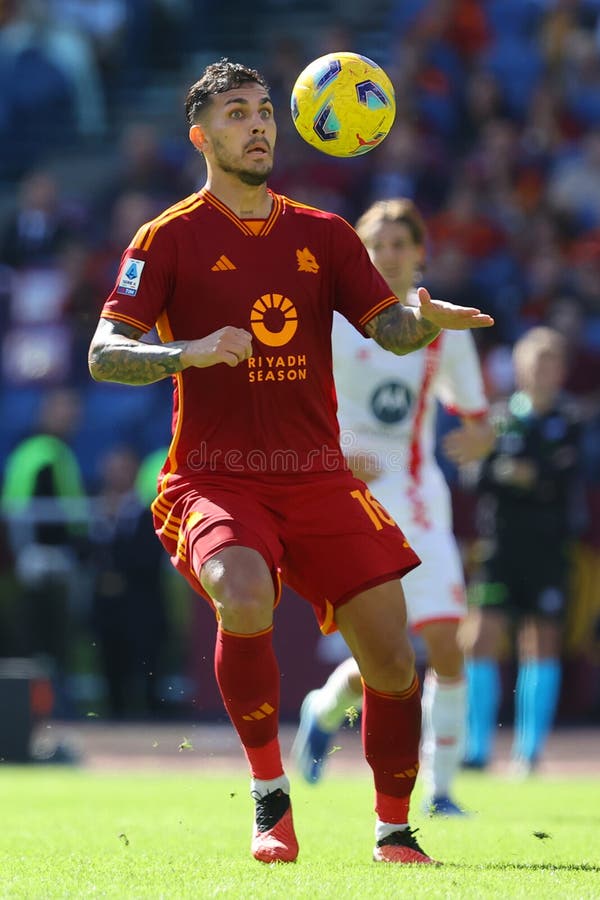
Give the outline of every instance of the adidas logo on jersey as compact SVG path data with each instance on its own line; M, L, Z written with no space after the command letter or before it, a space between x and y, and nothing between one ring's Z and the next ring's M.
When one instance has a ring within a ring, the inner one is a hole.
M215 264L211 267L211 271L229 271L234 270L237 268L225 255L221 255Z

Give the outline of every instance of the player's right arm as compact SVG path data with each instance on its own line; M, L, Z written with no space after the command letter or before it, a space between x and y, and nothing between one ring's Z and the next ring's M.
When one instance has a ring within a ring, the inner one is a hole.
M156 382L191 367L203 368L223 363L233 367L252 355L251 334L245 330L231 326L226 326L200 339L153 344L141 341L143 332L130 325L105 318L101 318L90 345L88 361L91 375L96 381L108 381L134 385L143 385Z

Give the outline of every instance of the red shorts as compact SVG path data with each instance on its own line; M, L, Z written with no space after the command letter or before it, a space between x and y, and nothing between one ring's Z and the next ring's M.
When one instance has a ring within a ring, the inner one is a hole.
M334 610L362 591L384 582L402 577L421 562L388 512L372 497L366 485L348 472L341 471L302 478L291 476L266 482L230 475L194 478L172 475L152 506L156 531L176 567L198 593L206 597L191 564L194 557L196 569L226 546L242 546L254 549L262 555L271 570L277 593L280 579L312 604L321 628L325 633L335 630Z

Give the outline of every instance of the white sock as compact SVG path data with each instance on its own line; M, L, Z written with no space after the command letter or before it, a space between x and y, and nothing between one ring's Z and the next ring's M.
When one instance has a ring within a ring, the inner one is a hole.
M453 780L461 763L464 753L466 718L466 682L462 676L458 679L445 679L438 676L432 670L428 670L425 679L422 701L423 719L422 764L426 792L429 797L448 795Z
M280 789L286 794L290 795L290 783L287 776L284 774L274 779L264 780L251 778L251 795L254 799L263 797L267 794Z
M332 672L324 686L315 692L312 698L312 708L319 726L325 731L333 733L341 727L346 717L346 711L353 706L358 712L362 706L362 688L359 694L350 687L349 679L359 677L358 666L352 657L342 663Z
M383 822L378 819L377 818L375 826L375 837L376 843L393 833L397 831L402 831L408 828L408 823L401 824L395 823L389 823Z

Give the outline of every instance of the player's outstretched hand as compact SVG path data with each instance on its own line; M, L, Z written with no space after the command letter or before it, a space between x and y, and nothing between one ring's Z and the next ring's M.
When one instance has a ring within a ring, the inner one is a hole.
M185 367L208 367L221 363L234 367L252 355L252 335L244 329L231 326L226 326L202 338L188 341L181 357Z
M448 302L432 299L427 289L420 286L417 292L420 305L420 310L422 317L441 329L461 330L493 326L494 322L492 317L475 308L458 306Z

